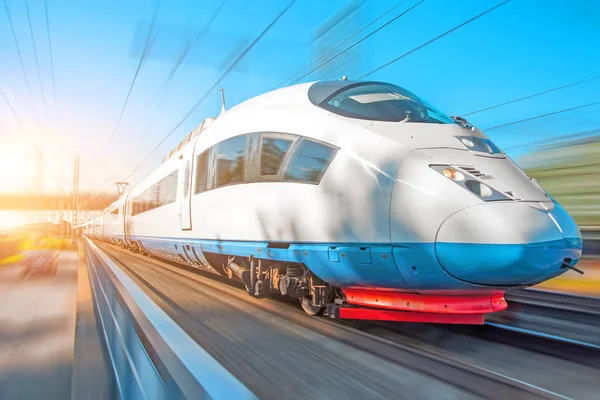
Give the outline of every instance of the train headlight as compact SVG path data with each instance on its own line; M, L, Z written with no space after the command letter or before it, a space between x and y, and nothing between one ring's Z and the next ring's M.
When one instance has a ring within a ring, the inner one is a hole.
M490 154L502 154L502 152L492 141L485 137L471 136L453 136L459 142L466 148L471 151L480 152Z
M476 178L476 175L472 175L471 170L466 170L466 172L461 171L460 168L456 168L449 165L430 165L431 168L463 188L485 201L493 201L512 200L512 199L494 189Z
M442 173L445 177L454 181L463 181L465 178L464 174L454 168L446 168L442 170Z
M461 141L461 143L469 148L473 148L474 147L474 143L470 140L466 138L463 137L460 141Z

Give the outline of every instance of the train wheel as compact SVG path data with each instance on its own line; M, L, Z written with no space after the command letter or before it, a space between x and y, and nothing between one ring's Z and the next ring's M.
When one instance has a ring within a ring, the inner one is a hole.
M326 307L318 305L313 305L312 296L313 295L308 295L310 296L306 296L300 297L300 303L303 309L308 315L313 316L317 316L322 315L325 310Z

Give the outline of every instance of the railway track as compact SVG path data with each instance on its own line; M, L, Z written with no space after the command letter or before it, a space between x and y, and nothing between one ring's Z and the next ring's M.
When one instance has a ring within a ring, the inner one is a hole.
M563 350L568 350L568 356L584 355L582 362L588 361L600 366L600 300L595 298L558 293L532 289L527 289L511 293L507 297L509 307L507 311L490 316L486 321L486 325L492 328L536 338L538 342L554 343L557 348Z
M563 310L575 313L579 313L600 318L600 298L556 292L546 290L532 289L530 288L509 293L507 296L508 300L514 303Z
M287 301L268 299L255 299L247 295L242 288L222 279L208 278L194 268L145 258L106 244L99 245L168 312L182 306L173 302L173 294L164 294L164 282L175 279L187 288L194 287L195 291L209 291L211 296L225 302L243 302L245 308L256 307L283 321L302 327L330 339L418 373L443 384L450 385L467 394L480 398L505 398L512 395L521 398L571 398L578 390L565 390L565 384L553 388L539 384L540 379L523 379L516 374L511 374L511 369L494 368L492 363L466 356L455 348L441 345L431 338L446 336L446 344L456 341L456 333L445 327L415 324L388 324L341 321L308 317L296 306ZM592 374L592 367L579 367L581 373ZM184 318L197 318L193 311L183 312ZM475 339L459 331L462 342ZM538 358L545 367L549 365L541 354ZM474 337L479 341L476 345L488 345L487 341ZM189 333L193 338L196 333L191 327ZM516 355L513 362L520 359ZM571 371L575 367L568 365Z

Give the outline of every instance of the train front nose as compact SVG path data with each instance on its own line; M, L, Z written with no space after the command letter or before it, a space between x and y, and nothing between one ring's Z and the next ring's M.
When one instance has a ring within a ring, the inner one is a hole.
M471 283L485 285L520 285L537 283L561 274L567 270L562 264L575 265L581 256L582 246L581 234L574 221L559 204L548 204L517 202L488 202L464 209L452 215L443 222L437 234L435 246L435 252L442 267L453 277Z

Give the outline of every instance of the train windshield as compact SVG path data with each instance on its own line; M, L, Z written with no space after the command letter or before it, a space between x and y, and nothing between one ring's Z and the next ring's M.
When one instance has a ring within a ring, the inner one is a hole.
M454 124L453 120L426 102L407 90L395 85L382 83L361 83L350 85L343 89L334 93L318 104L318 106L339 115L351 118L379 121L398 122L411 122L445 124Z

